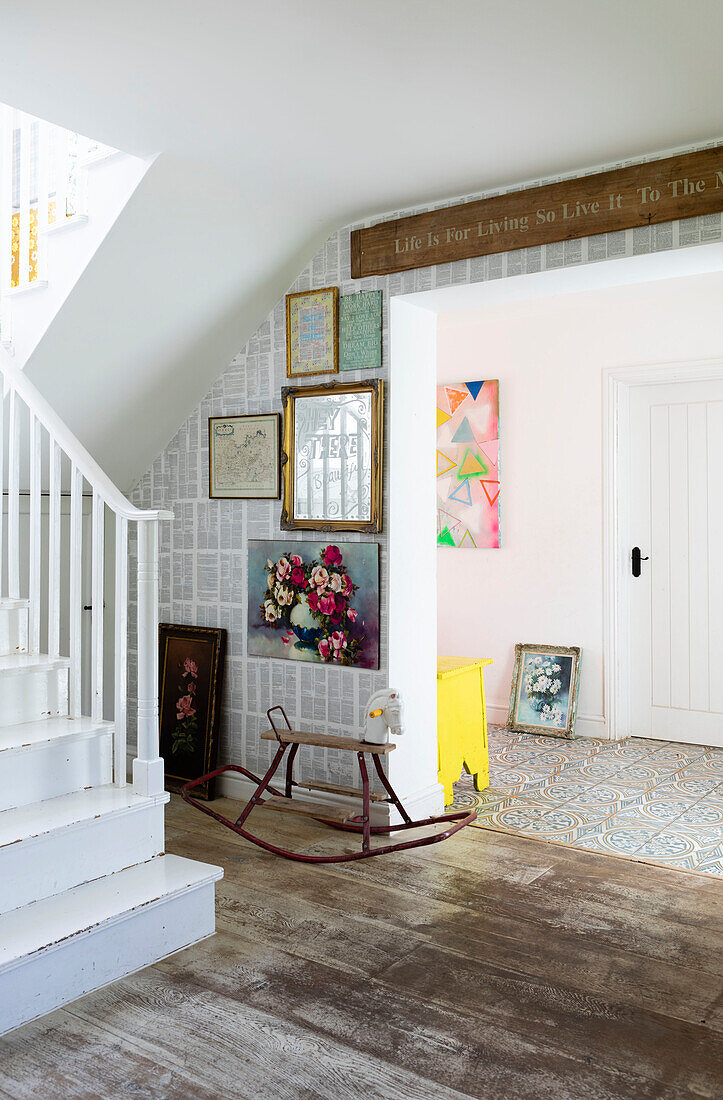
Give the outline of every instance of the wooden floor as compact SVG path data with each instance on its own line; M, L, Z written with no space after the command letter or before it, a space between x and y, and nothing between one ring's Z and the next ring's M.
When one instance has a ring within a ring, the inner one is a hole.
M311 867L284 861L253 847L173 797L168 816L168 851L224 865L226 878L218 886L218 935L0 1040L0 1096L14 1100L60 1098L251 1098L264 1100L488 1097L495 1100L723 1097L721 882L491 831L468 829L441 845L338 867ZM351 841L303 818L257 810L264 834L317 850Z

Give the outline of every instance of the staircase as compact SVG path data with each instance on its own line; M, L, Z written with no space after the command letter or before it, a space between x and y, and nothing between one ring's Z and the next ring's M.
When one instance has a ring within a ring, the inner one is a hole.
M0 355L10 354L16 365L23 368L82 273L154 159L130 156L0 103Z
M158 529L173 513L139 510L130 504L60 420L24 373L1 357L0 476L5 502L0 517L0 1034L209 935L214 932L214 882L222 876L219 868L164 854L164 769L158 739ZM126 780L126 706L138 727L131 785ZM137 694L127 700L130 610L137 661ZM136 562L135 600L129 601L129 562Z

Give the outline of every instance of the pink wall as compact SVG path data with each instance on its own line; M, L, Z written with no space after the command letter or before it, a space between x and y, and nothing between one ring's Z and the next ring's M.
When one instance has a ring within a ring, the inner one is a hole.
M505 721L515 642L575 644L583 647L578 733L605 737L603 677L603 371L606 367L682 361L723 356L719 322L723 275L706 275L504 304L439 316L437 338L438 384L488 378L500 379L501 549L438 549L438 653L463 656L491 656L495 663L485 674L492 720Z

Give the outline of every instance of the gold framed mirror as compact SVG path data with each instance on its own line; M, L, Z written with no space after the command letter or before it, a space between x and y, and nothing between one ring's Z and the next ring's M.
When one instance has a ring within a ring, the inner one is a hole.
M374 379L363 382L335 383L281 389L284 411L283 478L283 501L280 527L285 530L350 531L375 533L382 530L383 402L384 388L382 379Z

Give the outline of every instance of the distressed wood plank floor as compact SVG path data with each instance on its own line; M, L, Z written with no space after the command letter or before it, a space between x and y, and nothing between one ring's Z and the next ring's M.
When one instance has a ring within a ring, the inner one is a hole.
M0 1039L0 1096L5 1100L106 1100L117 1097L366 1100L449 1100L462 1097L533 1100L655 1100L659 1098L720 1097L723 1093L723 890L717 881L490 831L468 830L438 846L340 866L311 867L284 861L253 847L173 797L167 817L167 851L223 865L226 876L217 891L218 935ZM305 819L256 811L261 834L312 851L336 850L356 842ZM227 800L218 800L224 813L234 809Z

